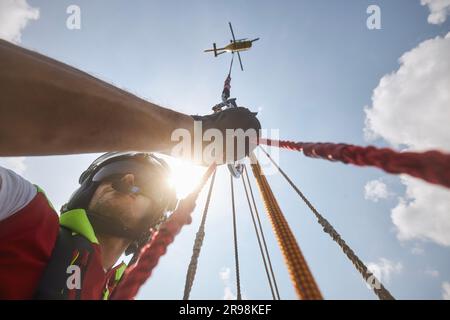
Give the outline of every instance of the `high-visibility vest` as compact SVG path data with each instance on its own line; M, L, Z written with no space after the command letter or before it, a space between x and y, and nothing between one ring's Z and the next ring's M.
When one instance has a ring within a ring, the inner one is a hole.
M105 273L101 261L101 252L99 244L85 211L81 209L77 209L66 212L59 217L41 189L37 187L39 191L29 204L0 223L0 299L107 299L110 293L118 282L126 267L123 263Z

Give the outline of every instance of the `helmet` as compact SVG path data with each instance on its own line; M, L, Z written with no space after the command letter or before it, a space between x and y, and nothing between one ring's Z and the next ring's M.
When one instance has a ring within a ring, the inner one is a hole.
M167 211L173 211L177 204L177 200L175 190L169 186L167 177L169 176L170 170L166 162L162 159L150 153L136 152L111 152L103 155L96 159L81 175L79 179L80 186L72 195L67 204L65 204L61 210L62 214L67 211L78 208L85 209L89 219L97 231L101 231L113 235L141 241L143 237L148 238L148 229L145 232L128 229L119 221L112 217L108 217L93 213L88 211L88 207L93 195L97 188L102 182L107 181L113 182L113 188L121 192L142 194L153 200L156 205L156 210L161 213L161 218L164 218ZM125 186L120 184L120 178L129 173L133 174L135 178L135 186Z

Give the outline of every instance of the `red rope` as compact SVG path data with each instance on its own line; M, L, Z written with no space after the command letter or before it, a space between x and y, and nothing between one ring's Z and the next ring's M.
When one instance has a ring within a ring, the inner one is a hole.
M431 183L441 185L450 188L450 154L437 151L429 151L421 153L417 152L398 152L388 148L377 148L372 146L364 147L346 144L324 143L310 143L265 139L260 139L258 143L302 152L305 156L324 159L331 161L339 161L348 164L352 164L360 166L373 166L393 174L408 174L414 177L419 178Z
M122 280L114 291L111 297L112 300L127 300L134 299L139 289L151 275L153 270L159 262L160 257L165 254L169 245L173 242L175 237L180 231L183 226L192 223L191 214L195 208L195 202L200 192L215 169L216 165L211 165L204 175L201 182L195 190L179 203L177 208L168 219L153 236L150 242L142 248L137 262L128 268L123 276Z

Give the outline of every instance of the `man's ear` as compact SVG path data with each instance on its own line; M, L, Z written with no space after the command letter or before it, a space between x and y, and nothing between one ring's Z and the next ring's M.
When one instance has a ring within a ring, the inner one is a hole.
M111 185L111 182L104 181L99 184L93 193L91 198L89 201L88 206L88 210L91 210L92 208L93 203L98 199L99 195L103 189Z
M128 185L133 186L134 184L135 179L134 174L129 173L127 174L126 174L120 179Z

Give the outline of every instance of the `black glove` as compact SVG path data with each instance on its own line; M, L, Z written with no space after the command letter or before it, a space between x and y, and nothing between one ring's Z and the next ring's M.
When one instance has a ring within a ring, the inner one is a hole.
M222 133L223 139L223 143L219 144L224 147L216 153L215 158L218 164L232 163L249 155L257 145L261 127L260 123L256 117L257 113L243 107L239 107L235 108L229 108L219 112L204 116L194 115L191 117L196 121L202 121L203 134L207 129L217 129ZM234 149L227 151L227 141L231 139L226 137L231 134L226 132L226 129L241 129L244 131L242 132L237 131L233 139ZM203 151L209 145L213 146L215 142L207 141L202 140ZM238 150L238 143L244 143L245 140L245 147L241 148L243 150ZM207 165L209 161L204 160L203 163Z

